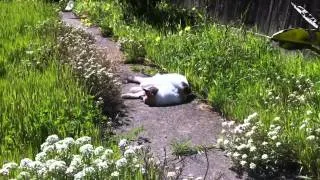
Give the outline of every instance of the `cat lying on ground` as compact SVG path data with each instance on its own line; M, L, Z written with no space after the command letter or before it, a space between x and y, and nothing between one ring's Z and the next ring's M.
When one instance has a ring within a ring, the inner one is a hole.
M138 83L141 86L131 88L128 93L122 94L122 98L127 99L142 99L147 105L152 106L164 106L181 104L186 102L190 100L190 96L192 95L190 86L185 76L179 74L173 73L168 74L157 74L151 77L142 77L134 76L128 78L128 82Z

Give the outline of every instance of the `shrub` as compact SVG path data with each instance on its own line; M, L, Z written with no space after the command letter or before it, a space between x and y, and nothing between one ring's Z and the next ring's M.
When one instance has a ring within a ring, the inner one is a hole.
M59 49L61 58L65 63L70 64L76 75L86 86L90 93L94 95L96 101L100 104L104 111L109 117L113 118L117 116L120 111L122 104L120 93L120 84L113 72L113 66L109 60L108 62L107 56L102 51L98 51L94 43L94 38L90 35L80 29L74 29L70 27L65 26L61 26L61 30L58 42L59 44Z
M156 172L156 163L151 159L146 159L148 162L147 167L144 158L149 158L147 149L141 145L129 145L125 139L121 140L119 143L119 147L112 147L106 148L102 146L94 147L91 143L91 137L85 136L79 138L75 140L70 136L60 140L57 135L50 135L41 146L41 151L36 155L34 160L27 158L21 159L20 165L14 162L5 163L0 170L0 177L8 177L22 179L52 179L50 178L59 179L136 179L149 178L154 179L157 177Z
M233 160L235 166L240 170L246 170L258 176L266 178L277 177L283 175L302 175L298 173L306 173L306 171L299 169L302 163L306 163L310 164L317 163L311 166L316 166L318 162L316 159L310 159L316 157L319 152L319 144L318 144L320 132L319 126L315 126L310 119L307 119L300 124L294 124L294 122L288 126L283 121L280 117L275 117L269 125L260 120L256 112L246 118L243 123L237 124L233 121L226 121L222 123L222 138L217 139L217 145L221 148L225 150L227 155ZM293 144L297 142L291 142L293 134L288 133L287 127L291 129L292 133L295 133L295 139L300 143L300 146L308 146L315 151L311 152L307 152L309 157L308 162L302 162L298 160L307 158L303 158L299 157L299 149ZM305 138L307 141L299 141L300 138ZM311 117L311 112L308 112L307 116Z

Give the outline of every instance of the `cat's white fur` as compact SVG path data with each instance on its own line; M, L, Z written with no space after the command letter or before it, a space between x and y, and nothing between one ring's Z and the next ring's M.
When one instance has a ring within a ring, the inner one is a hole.
M185 91L188 87L190 90L189 84L185 76L175 73L168 74L157 74L151 77L141 77L135 76L128 79L131 82L137 83L141 84L137 87L131 88L128 93L122 94L122 98L129 99L135 99L142 98L147 105L154 106L162 106L178 104L184 103L186 100L189 92Z

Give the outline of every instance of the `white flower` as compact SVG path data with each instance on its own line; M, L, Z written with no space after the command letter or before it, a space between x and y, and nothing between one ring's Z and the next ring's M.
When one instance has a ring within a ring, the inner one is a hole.
M134 146L132 147L134 151L142 150L141 149L145 146L143 145L136 145L138 146Z
M77 168L81 167L82 163L82 159L80 155L73 155L73 159L71 161L70 166L76 167Z
M247 145L245 144L239 144L241 145L237 146L237 150L239 150L239 151L245 148L247 148Z
M95 173L95 169L93 167L89 166L90 167L85 167L83 170L83 171L85 175L86 177L87 175L90 176Z
M237 152L234 152L232 156L235 158L237 158L241 155Z
M98 171L106 171L108 169L108 165L107 161L102 161L98 163L97 162L96 166L98 169Z
M306 138L306 139L310 141L315 139L315 136L313 135L311 135Z
M261 144L264 146L268 145L268 142L265 142L265 141Z
M25 158L21 160L20 163L20 168L23 169L28 169L28 170L32 169L32 163L33 161L32 160L28 158Z
M75 140L71 137L66 137L65 139L61 140L63 144L64 144L69 147L74 144L75 144Z
M43 151L43 152L48 153L50 153L54 151L55 149L54 145L46 145L48 146L44 146Z
M256 164L251 162L249 166L250 166L250 169L255 169L256 168Z
M234 133L236 134L240 134L244 131L241 129L241 126L236 126L234 129Z
M37 161L44 162L46 161L47 155L45 152L41 152L39 153L35 156L35 160Z
M45 164L46 163L43 163L39 161L34 161L31 163L32 169L32 170L36 172L39 177L43 177L47 175L47 168Z
M96 148L95 147L94 154L97 156L101 155L104 151L104 148L101 146L100 146Z
M135 154L135 151L131 148L127 149L124 153L125 158L126 157L129 157Z
M167 175L167 177L175 177L176 175L176 174L173 170L172 172L168 172Z
M257 129L257 126L252 126L251 130L254 131Z
M275 135L271 137L272 140L276 140L277 138L277 136Z
M144 174L146 173L146 169L143 167L141 167L141 173Z
M76 175L74 174L77 172L77 168L76 168L73 166L69 166L66 171L65 173L70 176Z
M225 134L226 132L225 128L224 130L223 128L221 131L221 134Z
M44 142L43 145L42 143L40 147L43 152L44 149L45 148L50 144L48 142Z
M256 147L255 146L251 146L249 151L252 152L256 151Z
M85 175L86 174L82 171L79 172L74 175L74 180L80 180L84 179Z
M57 151L58 154L61 154L67 152L68 148L68 145L63 143L59 141L60 142L55 143L55 147Z
M127 163L127 162L126 158L122 158L116 161L116 167L119 168L120 168L126 165Z
M247 162L243 160L241 160L240 163L243 167Z
M85 136L78 138L75 143L78 145L90 144L91 142L91 137Z
M276 147L279 147L281 144L281 142L277 142L276 145Z
M254 132L252 131L250 131L246 133L245 136L246 137L251 137L252 136Z
M48 136L46 140L46 142L50 145L51 145L59 141L59 137L55 134Z
M228 127L231 128L235 123L235 121L229 121L228 123Z
M243 154L242 157L242 159L246 159L248 157L247 154Z
M268 155L267 154L263 154L261 157L263 160L268 159Z
M56 173L62 173L66 171L67 167L65 162L63 161L57 160L55 161L54 161L49 165L48 170L49 172Z
M86 144L84 145L79 148L79 152L85 157L89 157L93 154L94 150L93 146L90 144Z
M244 118L244 123L250 123L252 119L255 119L253 118L257 117L258 113L254 112L256 113L254 113L250 115L245 119Z
M124 149L125 148L127 144L127 140L125 139L121 139L118 145L121 149Z
M9 176L10 171L11 170L7 168L4 168L0 169L0 175L5 176Z
M111 176L114 177L118 177L119 176L119 172L117 171L115 171L111 173Z
M226 127L228 124L228 122L222 122L222 127Z
M7 169L11 170L12 169L16 169L18 166L18 164L14 162L10 162L5 164L2 166L2 169Z
M229 140L225 139L227 140L224 140L223 144L225 145L225 146L229 144Z

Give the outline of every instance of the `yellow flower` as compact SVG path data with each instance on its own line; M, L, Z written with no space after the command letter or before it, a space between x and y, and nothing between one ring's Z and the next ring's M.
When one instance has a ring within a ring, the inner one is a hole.
M185 29L186 33L187 32L191 30L191 27L190 26L186 26Z

